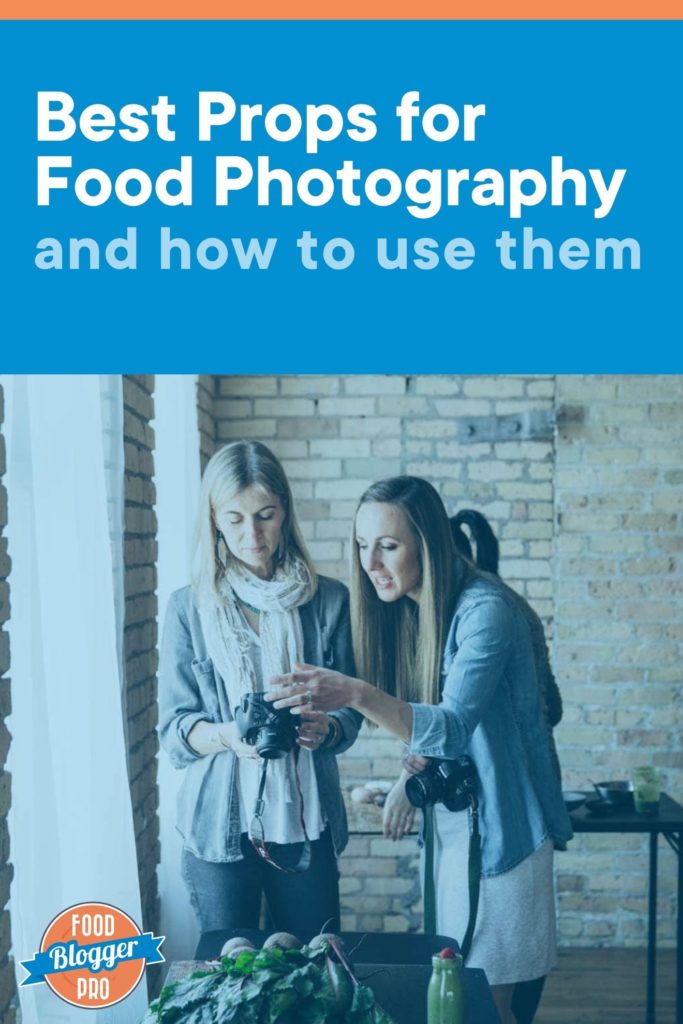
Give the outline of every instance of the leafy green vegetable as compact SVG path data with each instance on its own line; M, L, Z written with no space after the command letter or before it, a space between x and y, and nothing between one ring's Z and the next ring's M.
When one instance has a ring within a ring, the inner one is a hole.
M353 983L349 974L342 964L328 958L326 963L327 979L331 993L330 1010L339 1014L345 1013L351 1006L354 998Z
M159 996L151 1005L142 1024L393 1024L388 1015L376 1005L372 991L357 982L346 959L327 944L316 949L284 950L277 948L243 951L234 959L223 957L218 967L208 971L201 971L164 987Z
M163 1011L185 1010L205 1001L221 981L217 975L207 975L197 979L189 978L181 980L175 985L170 987L171 989L162 1001Z
M218 1019L215 1015L215 1007L210 1002L205 1002L200 1004L187 1016L183 1018L185 1024L217 1024Z
M374 995L369 987L359 985L355 990L351 1007L351 1013L358 1013L367 1012L370 1008L374 1006Z

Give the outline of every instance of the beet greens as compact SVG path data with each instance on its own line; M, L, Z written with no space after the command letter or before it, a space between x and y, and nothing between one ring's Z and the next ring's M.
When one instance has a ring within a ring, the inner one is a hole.
M277 948L242 951L235 959L225 956L214 970L201 971L164 987L159 996L151 1005L142 1024L393 1024L392 1019L376 1004L372 990L358 982L346 957L337 943L326 943L316 949L282 950Z

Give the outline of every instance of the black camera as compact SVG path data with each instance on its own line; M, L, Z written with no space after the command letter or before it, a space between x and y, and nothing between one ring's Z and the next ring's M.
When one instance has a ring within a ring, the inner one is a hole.
M405 792L412 806L422 808L441 801L449 811L458 811L466 809L470 804L472 798L476 799L478 787L478 773L470 756L464 755L453 760L433 761L426 770L410 777L405 784Z
M265 759L273 759L282 758L293 749L297 736L297 730L295 720L288 709L276 709L269 703L264 701L264 692L253 692L245 694L235 712L235 719L240 737L245 743L255 746L257 753Z

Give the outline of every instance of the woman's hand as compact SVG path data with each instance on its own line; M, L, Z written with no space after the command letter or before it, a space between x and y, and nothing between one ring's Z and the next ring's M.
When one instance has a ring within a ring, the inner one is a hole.
M305 749L313 751L317 749L326 741L330 728L330 718L326 713L318 711L301 711L301 724L298 728L298 745Z
M367 684L336 671L302 663L294 665L296 670L286 675L272 677L271 684L280 688L265 693L265 700L273 702L276 709L289 708L292 714L301 715L308 711L326 712L352 706L357 702L359 689Z
M407 798L405 791L406 772L404 770L388 795L384 804L383 817L384 836L395 841L409 833L413 827L416 809Z
M273 690L265 694L265 700L274 703L275 708L289 708L293 714L301 714L302 710L312 710L328 712L346 707L354 708L370 721L386 729L407 743L411 742L413 719L412 708L409 703L387 694L369 683L333 670L302 663L294 665L295 671L285 675L272 677L271 685L280 687L279 691Z
M221 723L218 728L220 735L220 740L224 747L228 747L238 758L251 758L260 760L260 756L257 752L255 746L245 743L240 737L238 732L236 723L234 722Z
M402 758L402 764L405 771L408 775L413 775L418 774L426 770L431 762L431 759L419 755L415 755L407 751Z
M207 720L200 720L193 726L187 737L187 744L200 756L214 755L231 749L238 757L258 758L255 748L243 742L238 733L235 721L215 723Z

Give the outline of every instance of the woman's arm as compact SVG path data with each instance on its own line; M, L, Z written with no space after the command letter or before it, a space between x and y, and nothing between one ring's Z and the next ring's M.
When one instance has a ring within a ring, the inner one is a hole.
M291 708L293 714L301 714L303 709L331 712L345 707L353 709L376 724L383 727L407 742L411 735L413 714L411 705L387 694L361 680L333 670L304 664L299 664L295 671L286 675L273 677L272 684L283 688L279 691L271 691L265 695L265 700L274 702L276 708Z
M200 720L194 725L187 737L187 742L199 756L205 756L232 750L237 756L259 758L254 746L244 743L238 736L236 722L227 722L215 723L204 720Z
M514 635L514 623L509 606L501 595L494 592L475 602L461 614L456 634L457 651L446 676L441 703L436 706L419 703L408 703L391 696L361 680L325 669L302 665L288 675L273 678L273 685L281 685L286 688L265 698L276 702L274 707L290 707L295 715L298 707L329 711L347 705L408 743L411 753L432 758L454 758L464 753L471 735L492 700L504 674L511 652Z
M161 744L176 768L184 768L202 755L188 741L190 734L198 723L204 721L208 726L210 717L203 707L192 666L195 656L188 624L180 605L178 594L174 592L170 599L165 618L160 654L159 681L159 731Z
M170 599L165 621L161 649L159 679L160 727L160 741L175 767L184 768L199 757L215 754L231 749L239 756L257 756L254 748L242 743L237 734L235 723L213 723L203 703L192 666L195 656L190 630L177 595L173 594Z
M512 612L505 598L500 593L488 593L465 608L459 616L455 637L456 652L445 677L441 705L413 704L413 724L409 747L411 753L431 758L452 759L465 753L470 738L492 701L496 699L496 692L505 674L515 640L515 625Z
M194 725L187 737L187 742L197 754L204 756L221 752L230 746L227 735L221 733L222 725L205 720L201 720Z

